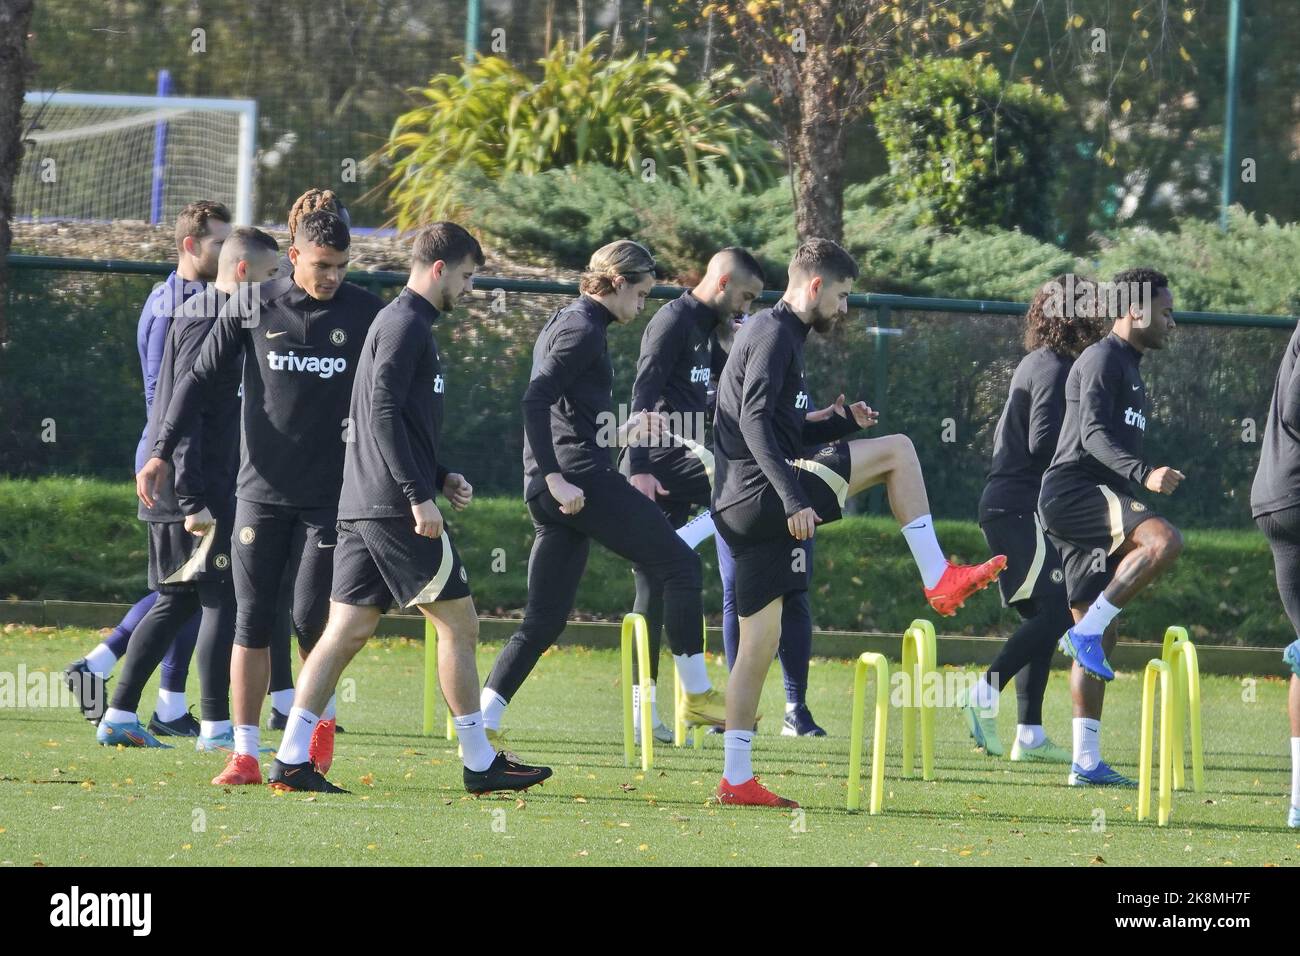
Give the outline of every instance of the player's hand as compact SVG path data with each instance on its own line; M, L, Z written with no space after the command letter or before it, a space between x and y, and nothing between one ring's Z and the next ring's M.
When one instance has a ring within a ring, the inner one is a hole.
M792 537L801 541L810 539L814 536L815 526L822 521L813 508L807 507L794 514L787 519L788 530Z
M169 466L168 462L161 458L151 457L136 475L136 489L139 500L148 508L153 508L156 501L157 491L168 474Z
M667 497L668 492L652 474L635 474L628 477L629 483L641 493L653 501L659 496Z
M1167 466L1163 466L1151 471L1144 483L1145 489L1162 494L1172 494L1186 476L1179 471Z
M443 518L433 499L428 499L422 502L412 505L411 508L415 523L415 531L418 535L434 538L439 538L443 530Z
M213 515L206 506L198 512L185 517L184 524L185 530L197 536L202 537L215 524Z
M457 511L463 510L471 503L473 495L472 485L461 475L457 473L449 473L446 478L442 490L444 495Z
M585 494L582 489L565 480L560 473L553 473L545 477L548 489L553 498L559 503L561 513L568 515L576 515L585 505Z
M667 432L667 420L661 413L648 410L643 410L630 417L621 429L620 444L637 447L657 447L662 444L661 435Z
M827 411L845 418L851 417L860 428L869 428L878 422L878 413L861 401L846 405L846 398L845 394L840 394L832 406L828 406Z

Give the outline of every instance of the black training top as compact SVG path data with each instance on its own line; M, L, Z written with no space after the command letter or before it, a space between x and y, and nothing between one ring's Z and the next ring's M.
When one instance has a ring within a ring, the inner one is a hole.
M535 345L529 383L521 402L524 424L525 500L530 500L546 490L545 476L558 472L568 477L614 470L610 450L616 444L612 394L613 371L607 344L607 328L616 319L610 311L584 294L554 314L543 328Z
M199 413L192 427L180 435L170 459L171 471L159 487L153 509L139 504L138 517L150 522L177 522L208 507L217 515L231 507L239 464L239 415L241 370L237 366L222 370L206 393ZM206 338L228 301L228 295L211 284L176 309L169 326L154 391L154 400L147 430L146 447L152 447L174 391L196 362Z
M787 517L810 505L789 463L802 456L806 446L837 440L857 430L856 422L834 414L825 422L805 423L810 403L804 373L804 347L810 326L803 323L785 301L751 316L738 331L719 381L714 427L715 478L712 509L715 513L755 497L771 484L781 498Z
M1142 353L1112 332L1080 354L1066 380L1066 411L1054 457L1043 478L1040 500L1046 502L1079 483L1104 484L1125 494L1132 493L1132 483L1142 484L1153 469L1141 459L1147 418L1146 394L1139 367Z
M1268 412L1259 464L1252 486L1250 499L1252 518L1268 514L1300 504L1300 375L1297 357L1300 352L1300 327L1296 328L1286 348L1277 374Z
M697 298L688 290L679 297L663 305L649 321L643 333L630 411L652 410L679 415L693 440L704 442L703 423L708 405L708 394L711 377L711 336L719 320L718 313ZM668 453L673 446L665 443L654 447L632 446L628 451L632 474L650 473L650 461Z
M431 330L440 313L427 299L407 287L376 316L367 334L358 363L349 412L353 429L352 440L347 443L338 518L349 519L410 516L410 505L432 499L445 482L448 470L439 463L438 452L442 423L445 386L438 349Z
M1027 354L1020 362L1013 375L1007 400L996 428L992 463L979 505L979 520L983 521L1001 513L1033 513L1036 508L1043 474L1052 461L1066 410L1065 387L1073 359L1044 345Z
M181 382L166 411L153 448L153 456L167 458L210 387L229 369L243 365L242 457L236 493L240 499L258 503L306 508L337 507L342 479L344 447L349 431L348 410L357 360L370 325L383 304L376 295L345 281L331 300L316 301L289 277L262 284L257 322L227 312L215 324L192 371Z

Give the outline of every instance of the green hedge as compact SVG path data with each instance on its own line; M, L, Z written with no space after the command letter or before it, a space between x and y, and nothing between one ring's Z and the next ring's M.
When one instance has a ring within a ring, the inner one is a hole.
M950 229L971 226L1018 228L1037 236L1049 236L1060 168L1056 134L1066 109L1060 96L1046 94L1029 81L1007 82L997 68L971 60L929 57L908 61L890 74L883 92L871 105L879 136L889 158L894 198L903 203L924 197L933 202L924 221Z
M0 598L132 602L145 590L146 545L129 484L77 479L48 479L37 481L0 481ZM1123 637L1156 640L1168 624L1186 624L1199 643L1282 646L1293 639L1276 595L1270 552L1260 534L1247 531L1190 531L1180 566L1120 618ZM930 616L906 545L891 519L852 517L818 531L813 603L815 626L825 629L899 631L917 616ZM519 499L481 499L464 513L450 516L449 525L468 566L477 604L483 614L516 614L526 601L526 562L532 538L530 523ZM575 618L615 618L630 609L634 592L628 566L597 546L580 589ZM1015 624L1015 615L1002 610L993 592L972 598L957 618L940 626L947 633L1006 634ZM938 521L939 538L950 554L970 560L987 554L982 535L972 522ZM713 548L700 549L705 568L705 607L712 621L718 619L720 592Z

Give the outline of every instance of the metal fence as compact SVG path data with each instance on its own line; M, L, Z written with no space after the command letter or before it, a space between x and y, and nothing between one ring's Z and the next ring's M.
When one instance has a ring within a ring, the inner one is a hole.
M7 303L11 341L0 354L0 475L74 474L127 480L145 416L135 334L140 309L153 284L173 269L170 264L11 255ZM907 433L919 452L936 517L973 519L1011 373L1021 356L1023 303L859 294L850 297L850 317L829 335L811 337L806 362L815 401L826 405L840 393L866 400L881 413L876 434ZM1147 434L1148 460L1181 468L1189 479L1160 509L1174 520L1195 527L1248 527L1248 496L1276 368L1296 318L1282 316L1179 312L1172 346L1143 360L1154 412ZM525 388L534 338L549 313L577 293L575 284L486 276L476 278L474 302L439 328L447 381L446 460L469 476L481 493L518 495L522 486L520 398ZM610 329L618 402L629 398L643 321ZM405 281L404 273L354 273L348 278L389 299ZM657 286L650 297L660 301L681 294L678 287ZM880 510L879 492L858 505ZM781 293L768 290L762 300L775 301Z

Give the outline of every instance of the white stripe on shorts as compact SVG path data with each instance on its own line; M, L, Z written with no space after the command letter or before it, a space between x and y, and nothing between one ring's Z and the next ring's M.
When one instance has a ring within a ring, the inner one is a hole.
M1029 599L1032 595L1044 563L1046 552L1046 539L1036 514L1033 516L1036 535L1036 544L1034 556L1024 581L1020 587L1008 600L1008 604L1013 604L1020 601Z
M1097 485L1106 500L1108 505L1108 521L1111 538L1111 545L1107 552L1108 555L1113 553L1122 545L1124 538L1124 534L1122 514L1122 504L1113 490L1104 485Z
M440 539L442 543L442 553L440 565L434 577L420 592L416 597L403 606L409 608L419 605L433 603L437 601L449 578L454 564L453 554L448 532L444 529Z
M847 480L838 475L833 469L817 461L805 459L797 459L791 463L794 468L804 470L824 481L836 496L841 509L845 506L848 485Z

